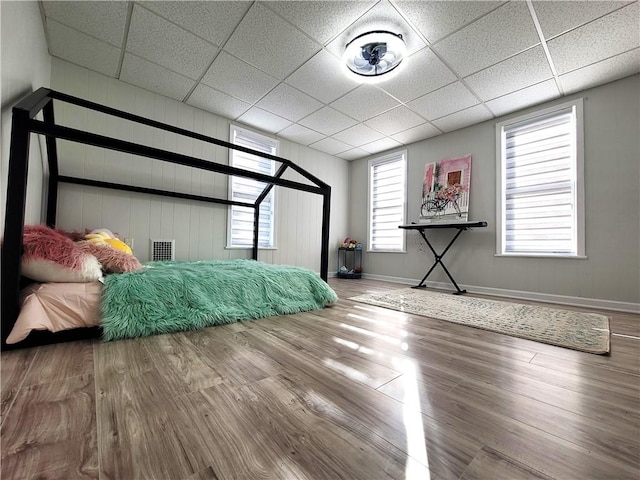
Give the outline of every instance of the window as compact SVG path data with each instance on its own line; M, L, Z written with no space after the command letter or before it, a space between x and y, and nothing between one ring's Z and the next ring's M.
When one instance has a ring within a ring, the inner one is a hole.
M405 223L406 201L406 151L401 151L375 159L369 161L369 236L368 247L370 251L383 252L405 252L405 233L397 227Z
M498 179L497 220L498 227L497 254L502 255L574 257L584 257L584 218L582 110L582 99L560 105L502 123L497 124Z
M229 219L227 247L252 247L254 230L254 209L249 207L229 206ZM230 143L273 155L277 155L277 140L231 125ZM274 223L275 189L272 189L269 194L263 201L260 208L259 239L259 247L270 248L275 247L274 236ZM266 185L265 183L244 177L229 176L229 199L235 201L254 202L262 192ZM275 162L271 160L236 150L230 149L229 154L229 165L235 167L273 176L275 172Z

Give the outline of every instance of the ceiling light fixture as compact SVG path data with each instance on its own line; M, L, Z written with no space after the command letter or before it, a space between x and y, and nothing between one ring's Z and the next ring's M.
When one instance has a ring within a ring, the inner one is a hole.
M403 60L406 50L405 43L401 34L397 34L387 31L372 31L357 36L346 45L343 60L349 71L357 75L361 81L374 82L390 78L389 73L396 70Z

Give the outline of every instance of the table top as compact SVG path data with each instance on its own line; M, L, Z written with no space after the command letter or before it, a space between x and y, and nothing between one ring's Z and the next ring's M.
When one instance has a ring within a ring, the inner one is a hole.
M398 227L402 229L413 230L438 229L445 229L449 228L462 229L487 227L487 221L462 221L460 222L444 222L422 223L414 223L406 225L401 225Z

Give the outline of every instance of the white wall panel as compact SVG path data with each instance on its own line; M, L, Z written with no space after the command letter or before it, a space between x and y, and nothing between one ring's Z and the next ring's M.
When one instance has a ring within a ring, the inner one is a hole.
M6 203L8 170L11 129L11 110L14 104L33 91L41 87L48 87L50 83L51 67L51 59L48 53L38 2L33 1L26 2L0 2L1 37L0 41L1 51L0 80L1 90L1 128L0 187L0 225L4 226ZM42 166L46 159L42 142L32 135L30 143L29 172L27 187L27 202L25 210L25 222L30 223L39 223L44 220L42 202L45 195L45 180L46 168Z
M183 259L190 259L190 224L191 220L190 216L191 212L190 206L190 202L183 200L179 200L175 202L174 210L173 237L176 241L175 243L176 249L176 258Z
M160 234L161 238L175 238L174 223L175 206L176 202L169 200L162 199L160 203L161 207L160 214L161 212L160 221ZM180 256L175 258L181 258Z
M198 230L197 245L197 259L214 259L214 235L215 229L214 225L220 226L220 221L216 224L213 213L211 208L201 203L198 208L199 212L199 217L192 220L197 221ZM220 251L218 248L216 252Z
M84 146L84 154L88 161L84 163L84 177L92 179L99 179L104 178L105 154L105 150L103 149L91 146ZM59 157L62 157L61 153Z
M104 196L103 192L95 188L84 188L82 191L82 203L81 228L90 228L88 229L102 228L103 222L102 216ZM105 210L107 210L114 207L114 205L107 205Z
M190 203L189 210L189 214L190 222L188 226L189 239L188 244L188 260L199 260L198 252L199 236L199 221L200 215L199 208L195 201Z
M87 147L84 145L63 140L59 140L57 143L58 149L58 157L67 159L64 164L60 163L59 166L59 173L62 175L83 177L85 170L85 164L89 165L90 163L92 172L98 168L91 163L82 160L87 157L86 153Z
M125 238L134 238L134 243L133 248L136 254L140 258L150 258L150 251L149 238L153 238L150 226L151 209L152 201L152 196L134 193L130 194L131 204L130 222L128 234Z
M158 197L153 196L149 196L149 216L146 227L148 231L148 236L144 236L145 232L142 225L140 226L143 237L143 242L149 243L150 239L158 239L163 238L161 230L162 204ZM149 260L150 256L146 257L141 257L140 260ZM140 243L138 237L132 237L135 239L135 243ZM134 253L138 254L138 252L134 249Z
M176 239L176 259L183 260L250 258L250 249L226 249L227 206L64 184L60 187L58 223L63 228L103 227L119 233L122 238L134 238L134 253L143 261L149 260L149 238ZM51 83L53 89L79 96L168 124L223 140L228 141L230 121L176 101L75 66L54 58ZM214 172L198 171L149 159L81 146L65 146L59 162L65 170L88 173L95 179L226 198L229 177ZM276 223L276 250L260 250L259 259L266 262L299 265L319 271L322 209L322 198L317 195L276 187L277 202ZM75 122L84 123L95 132L223 164L228 164L228 150L222 147L92 112L85 113L80 121L72 108L60 108L56 105L56 114L62 123ZM290 159L331 185L333 198L329 270L335 270L337 242L347 234L348 162L283 139L279 139L281 156ZM292 171L287 178L303 182L304 178Z
M106 228L118 235L123 239L128 236L130 229L130 219L131 215L130 200L130 194L126 192L120 192L109 190L103 191L102 214L100 222L91 228ZM91 187L85 187L87 190Z
M57 221L59 226L68 230L84 231L83 218L83 205L84 187L76 185L67 185L66 188L59 188L58 197Z

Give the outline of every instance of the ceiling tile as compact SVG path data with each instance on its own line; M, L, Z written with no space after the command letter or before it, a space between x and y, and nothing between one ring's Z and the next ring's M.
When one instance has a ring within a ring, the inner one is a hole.
M259 107L295 122L321 108L323 104L294 88L281 82L275 89L270 92L256 104Z
M392 138L387 137L380 140L375 141L361 146L360 148L372 154L395 148L402 146L402 144L392 139Z
M539 43L539 38L529 11L525 2L509 2L431 47L440 54L444 61L463 77L499 62Z
M543 81L554 77L542 47L538 46L510 58L493 66L483 70L464 79L469 87L484 100L489 100Z
M609 13L631 2L625 1L582 1L533 1L533 7L540 24L544 36L547 40L557 35L582 25Z
M470 108L439 119L434 121L433 124L441 130L445 132L450 132L459 129L493 118L492 113L483 105L477 105Z
M236 119L249 109L251 105L234 98L224 93L213 89L200 83L189 97L186 103L199 108L229 119Z
M531 86L485 103L488 108L497 116L503 115L509 113L534 105L556 98L560 96L555 80L551 79L539 84Z
M302 2L282 1L269 1L264 4L323 45L345 29L368 9L376 3L375 1L306 1Z
M333 155L352 149L352 146L340 141L333 139L335 138L327 137L319 141L309 145L311 148L322 151L331 155Z
M41 1L46 16L83 32L118 47L122 47L122 45L128 10L128 2L106 1Z
M326 135L331 135L352 126L357 123L355 120L337 111L330 107L325 107L298 122L303 125L314 130L322 133Z
M345 95L331 104L332 107L361 121L364 121L372 117L399 105L399 103L385 92L370 85L361 85L361 86Z
M305 145L315 144L338 156L353 159L411 143L499 115L540 104L564 94L569 94L640 72L639 1L609 1L437 1L369 0L342 2L303 1L291 2L244 1L224 2L191 1L148 2L55 2L41 1L50 54L112 77L119 73L121 80L178 100L188 97L186 103ZM341 59L345 44L355 36L371 29L387 29L404 35L410 52L395 76L373 86L348 75ZM534 7L548 41L548 45L559 77L553 78L528 9ZM132 12L125 55L118 47L124 36L128 12Z
M574 71L559 77L560 84L565 94L569 94L619 79L640 72L640 47L630 51Z
M459 81L417 99L409 103L408 106L426 119L431 120L445 116L460 110L465 109L479 103L478 99Z
M136 56L126 53L124 57L122 69L120 75L120 80L130 83L177 100L182 101L187 94L195 85L194 81Z
M409 144L428 138L436 136L441 134L442 132L432 125L428 123L423 124L396 134L391 137L398 142L405 144Z
M136 4L133 11L126 49L130 52L193 79L199 79L208 67L218 51L216 47L189 32L145 9Z
M331 136L334 138L355 147L378 140L382 139L385 135L363 124L358 124Z
M279 132L278 135L295 142L304 145L308 145L325 137L324 135L298 124L293 124Z
M224 50L274 76L279 79L285 78L320 50L320 45L310 39L291 25L259 3L255 3L243 19L226 44Z
M415 31L398 12L387 0L382 0L373 8L347 28L330 43L326 47L329 51L341 59L346 45L357 36L370 31L381 30L385 30L402 35L407 47L407 54L409 55L425 47L426 44Z
M370 119L365 122L366 125L375 129L387 135L392 135L424 123L425 120L405 106L400 106Z
M360 85L352 76L348 76L347 69L340 60L325 50L322 50L287 78L285 82L295 87L313 97L325 103L330 103L344 94Z
M340 153L336 156L345 160L353 160L361 158L370 155L369 152L363 150L359 148L356 148Z
M500 1L415 1L405 1L399 0L397 4L404 14L428 40L432 43L461 28L504 3Z
M259 128L267 132L276 133L288 127L292 122L283 118L261 109L257 107L253 107L241 116L238 120L249 125Z
M247 102L254 103L275 87L280 82L277 79L234 57L223 51L216 58L210 68L202 79L202 83Z
M456 77L446 65L429 49L426 48L405 59L399 68L401 69L396 76L387 81L378 85L383 89L403 102L407 102L455 81Z
M78 31L65 26L53 20L47 20L47 27L49 42L49 50L52 55L109 76L114 77L117 71L119 65L121 50L111 45L95 39L84 34Z
M563 74L635 48L640 47L640 7L637 2L608 15L553 39L548 42L548 47L558 74Z
M147 8L216 45L220 47L233 31L251 5L251 1L189 1L187 9L184 1L144 1L139 3Z

